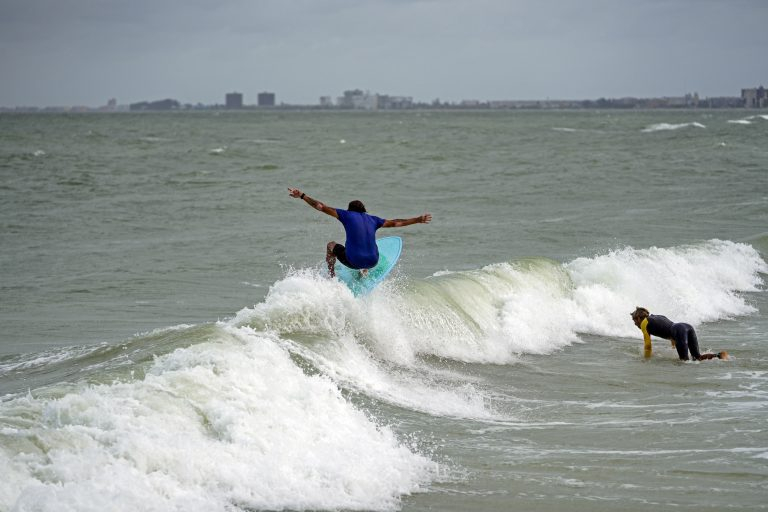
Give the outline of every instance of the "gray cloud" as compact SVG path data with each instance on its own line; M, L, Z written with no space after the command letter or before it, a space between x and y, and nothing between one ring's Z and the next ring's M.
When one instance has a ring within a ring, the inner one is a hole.
M764 63L768 2L757 0L643 0L543 0L537 1L465 0L260 0L119 1L115 0L0 0L0 68L3 72L0 105L104 104L109 97L117 97L121 103L170 97L186 102L221 103L225 92L239 90L253 103L256 93L267 89L276 93L279 101L291 103L316 103L320 95L338 96L344 89L357 87L383 93L410 95L419 100L578 98L678 95L695 91L705 96L737 95L740 88L768 82Z

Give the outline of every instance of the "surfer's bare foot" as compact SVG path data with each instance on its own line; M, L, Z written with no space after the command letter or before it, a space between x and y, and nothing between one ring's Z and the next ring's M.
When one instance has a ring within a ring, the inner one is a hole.
M368 273L368 269L360 269L360 276L363 278L367 277Z
M728 354L726 351L722 351L717 354L717 358L724 360L728 360L729 358Z

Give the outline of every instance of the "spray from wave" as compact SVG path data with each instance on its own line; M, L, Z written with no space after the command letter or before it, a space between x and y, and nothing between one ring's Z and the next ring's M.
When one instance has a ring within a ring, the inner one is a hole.
M637 304L695 325L754 312L740 292L756 291L768 267L755 249L745 244L714 240L701 244L681 247L639 249L625 248L563 264L543 258L495 264L477 270L460 272L441 272L430 278L383 289L357 302L340 284L298 273L275 285L263 303L241 312L234 321L277 332L280 336L311 335L339 340L347 337L361 343L379 360L406 366L417 365L420 357L433 356L466 362L508 364L525 354L547 354L578 341L581 334L634 338L636 329L627 315Z
M564 263L540 258L494 264L472 271L438 273L428 279L389 281L368 296L356 299L344 286L311 269L293 271L272 286L263 302L241 311L229 321L205 326L184 326L146 335L127 348L142 362L129 365L105 349L90 355L73 350L73 357L111 369L114 380L70 382L4 398L0 404L0 509L39 510L69 509L102 510L114 505L143 510L313 509L396 510L402 498L443 477L445 471L415 439L402 438L372 412L390 406L429 415L493 421L515 420L515 411L501 408L482 380L460 371L461 362L509 364L528 354L545 355L580 341L583 334L617 337L637 335L627 313L637 305L696 324L753 313L744 292L758 291L768 266L752 245L713 240L695 245L669 248L621 249ZM36 366L32 360L8 362L8 372Z
M0 404L0 469L4 477L0 487L0 508L7 510L110 510L119 502L121 509L147 510L320 509L389 510L397 508L402 495L415 492L438 475L438 465L417 452L344 398L335 384L326 376L305 374L272 337L245 329L221 328L214 339L158 357L142 379L99 385L85 385L53 397L44 391L10 399Z

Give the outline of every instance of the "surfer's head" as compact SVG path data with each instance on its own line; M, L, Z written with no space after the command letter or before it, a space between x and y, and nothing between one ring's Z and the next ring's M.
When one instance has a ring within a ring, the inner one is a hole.
M639 326L643 319L647 318L650 314L646 308L640 307L636 307L635 311L631 312L631 317L636 325Z
M361 201L357 200L354 200L350 202L348 206L348 210L351 211L362 213L366 213L366 209L364 205Z

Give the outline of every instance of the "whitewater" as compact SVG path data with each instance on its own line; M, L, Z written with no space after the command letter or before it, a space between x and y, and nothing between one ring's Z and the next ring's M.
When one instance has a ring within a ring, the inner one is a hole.
M90 359L86 373L99 366L102 383L86 382L6 398L2 404L4 451L4 509L29 510L70 507L74 510L102 510L117 501L128 508L201 510L224 509L229 505L261 509L394 509L402 495L416 492L434 480L450 478L453 468L420 450L415 439L400 438L344 396L348 392L432 416L470 419L495 425L525 421L523 411L494 397L483 383L435 363L446 359L467 363L512 364L527 354L547 354L581 341L580 334L632 338L635 334L625 318L634 304L657 304L674 317L685 317L696 325L755 312L738 293L756 291L768 266L751 246L715 240L701 245L668 249L624 249L560 264L545 259L498 263L471 271L445 273L418 281L394 280L367 297L356 300L345 286L314 269L293 271L272 286L263 302L239 312L233 319L206 326L188 326L133 339L129 345L153 344L157 352L169 334L205 340L188 347L178 348L139 365L132 361L129 376L111 357L98 359L89 353L57 353L57 364ZM47 359L5 361L0 370L5 377L52 364ZM647 282L666 284L649 289Z
M26 142L22 135L3 138L3 336L0 348L0 510L452 510L545 509L549 510L762 509L768 472L768 378L766 297L768 192L761 141L767 123L732 112L702 118L699 113L647 114L566 113L326 116L313 113L257 118L246 116L106 116L0 117L10 131L44 130L47 137ZM321 255L326 240L340 237L338 226L285 197L286 176L340 207L345 196L322 184L321 178L343 177L374 213L393 217L432 211L434 224L398 232L405 239L404 256L392 276L370 295L355 298L344 285L327 277ZM695 326L703 352L729 351L731 361L681 362L668 342L654 339L654 358L642 358L642 336L628 316L637 305ZM360 167L374 167L391 204L380 204ZM641 168L643 187L628 191Z

